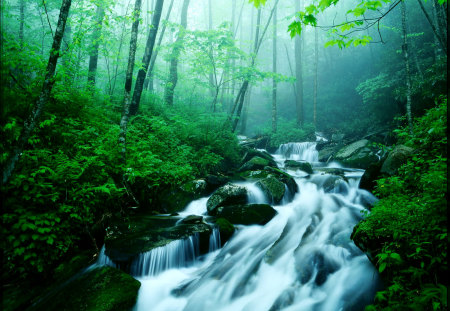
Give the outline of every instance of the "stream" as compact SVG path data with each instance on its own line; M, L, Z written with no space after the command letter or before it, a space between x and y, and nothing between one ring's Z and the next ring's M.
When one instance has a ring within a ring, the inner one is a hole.
M344 168L335 163L326 164L318 162L318 153L315 148L315 142L283 144L273 156L281 170L285 160L306 160L312 164L315 173L310 175L298 170L286 170L295 180L300 190L292 197L283 199L282 204L273 207L279 213L265 225L236 226L237 230L231 239L220 249L220 236L216 228L211 235L208 255L199 256L198 237L194 235L184 240L176 241L141 255L133 264L130 272L142 283L134 310L177 311L227 310L231 311L296 310L332 311L337 310L361 310L373 301L374 294L380 287L380 280L377 272L366 256L349 240L353 228L362 218L362 212L377 199L368 192L357 187L364 170ZM236 182L249 190L249 203L270 203L262 191L251 182ZM206 204L208 196L190 203L180 215L206 215ZM337 176L325 173L329 168L340 168L347 180L329 185L329 179ZM103 264L109 264L103 256Z

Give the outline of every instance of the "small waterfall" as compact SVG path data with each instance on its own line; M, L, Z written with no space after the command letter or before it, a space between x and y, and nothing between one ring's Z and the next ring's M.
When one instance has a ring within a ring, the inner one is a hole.
M164 246L155 248L147 252L141 254L132 262L130 272L134 276L148 276L157 275L163 271L172 268L178 268L185 267L194 262L199 255L199 235L197 234L182 240L178 240L171 242Z
M213 252L220 248L221 246L220 233L218 228L216 226L213 230L213 232L210 237L209 242L209 252Z
M316 149L316 142L307 142L295 143L291 143L283 144L276 150L275 154L280 155L287 160L292 160L301 161L299 160L310 162L318 162L318 152Z
M258 203L256 204L268 203L268 198L267 200L266 196L262 190L257 186L255 182L247 182L245 183L241 183L242 186L246 187L248 194L248 203Z
M96 264L100 266L110 266L116 268L117 268L117 266L105 253L105 245L103 245L99 254Z
M183 211L179 213L181 216L196 215L202 215L206 213L207 209L207 202L209 198L210 197L204 197L197 200L195 200L189 203Z

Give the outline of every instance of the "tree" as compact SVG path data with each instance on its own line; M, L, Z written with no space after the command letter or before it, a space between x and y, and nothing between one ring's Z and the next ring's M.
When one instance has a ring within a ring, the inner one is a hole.
M276 133L277 129L277 83L275 77L273 79L272 100L272 132ZM277 8L275 7L273 18L273 72L276 73L277 71L277 16Z
M101 40L101 34L103 21L105 14L105 10L103 4L97 5L95 23L96 23L92 38L92 46L90 52L89 62L88 75L88 86L95 86L96 73L97 69L98 61L99 48Z
M411 104L411 85L410 68L408 51L407 40L406 16L406 6L404 0L402 0L401 3L402 23L402 27L403 43L402 48L404 59L405 67L406 89L406 102L407 118L409 127L409 131L412 136L413 129L412 121Z
M313 98L313 118L314 126L317 130L317 98L318 78L318 27L314 28L314 77Z
M295 63L296 85L296 101L297 123L298 125L302 126L304 121L303 108L303 85L302 62L302 39L300 35L295 37ZM300 0L295 0L295 7L297 11L301 10L300 4Z
M71 4L71 0L63 0L61 7L56 30L54 35L52 47L50 51L49 59L47 64L45 77L40 94L34 105L32 112L24 123L23 129L17 143L5 164L3 172L2 184L6 184L8 181L22 152L42 113L50 97L50 95L54 82L54 76L59 55L62 40Z
M178 78L178 59L181 52L185 30L187 27L187 13L189 4L189 0L184 0L182 8L181 17L180 29L177 36L170 58L169 78L166 84L165 88L164 99L167 104L171 106L173 105L174 90L177 84Z
M138 72L136 80L131 104L130 105L130 116L136 114L138 110L141 96L143 89L143 85L149 65L154 45L156 40L156 36L158 29L163 6L164 0L156 0L155 8L152 20L152 26L149 33L144 54L142 61L142 66Z
M129 116L130 100L130 96L132 84L133 71L135 62L135 57L137 45L137 40L139 24L139 19L142 0L135 0L135 7L132 16L133 23L130 41L130 45L128 63L126 74L125 85L125 92L123 106L123 110L121 119L120 124L119 143L122 147L120 153L121 151L122 160L125 164L126 154L126 137L127 127Z

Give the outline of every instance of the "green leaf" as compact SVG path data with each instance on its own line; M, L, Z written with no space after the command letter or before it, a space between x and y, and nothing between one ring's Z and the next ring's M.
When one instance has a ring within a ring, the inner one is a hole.
M379 267L379 273L382 273L385 269L387 265L386 262L383 262Z

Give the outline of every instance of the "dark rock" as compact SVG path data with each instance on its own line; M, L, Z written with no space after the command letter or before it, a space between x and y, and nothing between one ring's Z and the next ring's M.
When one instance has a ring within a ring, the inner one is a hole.
M257 156L254 156L252 159L247 162L243 164L239 170L239 172L251 170L260 170L267 166L277 167L275 161L271 161L267 159Z
M360 180L359 187L359 188L364 189L371 192L373 191L375 186L376 186L376 180L382 177L381 170L382 163L380 162L376 162L371 164L370 164L368 168L365 171Z
M365 169L372 163L379 161L379 156L376 155L376 150L371 146L369 141L365 139L355 142L342 148L337 152L333 158L338 161L346 165L353 167Z
M277 178L271 176L260 180L256 183L256 186L260 188L265 194L267 198L270 198L273 203L276 204L280 203L285 193L285 187L284 183L278 180Z
M345 175L345 170L340 168L335 168L323 167L319 167L315 169L317 170L316 171L328 174L336 175L344 177Z
M197 180L193 180L185 183L179 187L164 189L158 193L159 200L159 204L162 211L169 213L178 212L184 209L188 203L192 201L200 198L208 194L206 190L207 186L206 180L200 179Z
M203 218L202 216L194 215L190 215L182 219L181 223L184 224L199 224L203 222Z
M325 147L319 150L318 158L320 162L328 162L333 156L336 152L338 148L337 146L328 146L330 147Z
M235 232L235 228L227 219L223 218L217 218L215 223L219 229L220 235L220 237L222 245L226 243L231 237L234 233Z
M228 183L215 191L212 196L208 199L207 204L207 210L209 215L215 215L218 207L225 205L239 204L243 204L247 203L247 188Z
M222 206L218 208L217 213L217 217L222 217L226 219L230 222L234 224L240 224L247 225L258 224L263 225L270 221L277 213L270 205L266 204L247 204L243 205Z
M342 189L341 183L345 183L346 181L347 180L343 177L338 175L322 174L324 175L314 175L309 178L309 181L317 185L318 189L323 188L325 192L329 193L330 192L339 192L339 189Z
M313 170L311 165L309 162L303 161L286 160L284 163L286 169L299 169L309 174L313 174Z
M205 193L206 195L210 194L220 187L224 185L230 181L229 177L212 175L207 175L205 179L206 183Z
M265 171L270 172L270 176L274 176L276 178L280 181L287 185L290 194L293 195L299 190L298 186L293 177L287 173L277 168L271 167L265 167Z
M99 267L82 274L70 282L62 285L60 289L46 299L40 302L33 310L40 310L95 311L111 311L130 310L136 303L138 293L141 283L126 273L114 268L108 267Z
M398 170L402 165L406 163L408 159L413 155L415 149L402 145L398 145L391 151L389 153L381 168L380 172L391 176L396 174Z
M265 151L261 151L256 149L250 148L246 148L246 150L241 162L244 163L250 161L253 157L257 156L258 157L263 158L269 161L273 164L276 164L272 156L272 155Z

